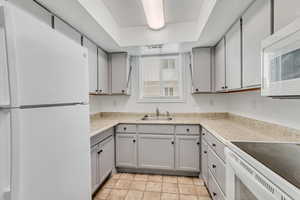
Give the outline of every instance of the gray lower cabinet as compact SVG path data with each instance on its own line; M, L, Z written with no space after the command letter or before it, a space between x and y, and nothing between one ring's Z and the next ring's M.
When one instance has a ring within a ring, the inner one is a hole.
M209 170L209 180L208 189L211 195L213 200L224 200L226 199L218 185L215 178Z
M111 136L110 137L93 146L91 149L91 178L92 192L95 192L97 189L111 172L114 167L114 138L115 137Z
M138 147L138 154L139 159L138 166L139 168L158 169L174 169L174 146L175 144L173 135L156 135L144 134L140 134L138 137L139 144Z
M206 140L202 140L201 151L201 174L205 184L208 185L208 144L204 141Z
M190 171L199 171L199 160L200 156L199 155L200 143L200 139L199 135L197 136L176 136L176 168L177 170Z
M116 166L119 167L123 167L136 168L137 166L137 141L136 134L123 134L117 133L116 136Z

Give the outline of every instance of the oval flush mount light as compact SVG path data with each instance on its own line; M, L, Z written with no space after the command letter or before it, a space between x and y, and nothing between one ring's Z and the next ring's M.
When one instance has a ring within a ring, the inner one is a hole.
M141 0L143 5L143 6L147 21L149 27L154 30L158 30L164 27L165 26L164 9L163 0Z

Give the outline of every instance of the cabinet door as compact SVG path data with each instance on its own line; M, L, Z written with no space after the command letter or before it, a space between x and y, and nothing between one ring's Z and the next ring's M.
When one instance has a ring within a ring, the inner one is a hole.
M99 184L99 178L98 161L98 145L91 147L91 181L92 193L96 190Z
M246 12L243 17L243 87L249 87L256 86L260 85L261 81L261 58L260 54L261 50L261 41L265 38L271 34L271 4L269 0L262 1L255 1L251 6Z
M136 168L137 166L137 148L136 135L134 134L116 134L116 163L117 167L131 167Z
M174 169L174 146L175 144L173 135L145 135L141 134L138 139L139 139L138 149L139 155L139 162L138 164L139 168L160 169Z
M176 168L177 170L192 171L199 171L199 161L200 155L199 146L200 148L199 136L176 136Z
M201 154L201 171L202 177L203 179L207 186L208 184L208 147L207 143L203 140L202 139Z
M98 91L99 93L108 94L109 92L109 72L108 59L108 55L104 51L99 48L98 49Z
M226 86L230 89L237 89L241 88L241 75L242 77L241 70L241 27L240 20L238 20L231 28L226 35Z
M93 43L87 39L85 37L84 40L84 48L85 46L88 50L88 56L89 74L89 92L92 93L96 92L98 88L97 77L97 46Z
M54 22L55 29L68 37L76 42L80 44L81 42L81 34L74 29L63 21L56 17L55 18L55 24Z
M225 56L225 42L224 37L217 45L215 49L215 90L217 91L221 91L225 89L226 83L226 79Z
M300 5L300 1L298 0L275 0L274 3L274 26L275 32L279 30L284 27L290 23L298 17L300 17L300 9L299 11Z
M193 88L192 92L211 92L211 48L196 48L192 50L193 63L192 66L192 76Z
M102 142L99 147L100 151L99 152L99 160L100 183L101 184L111 172L113 168L114 164L114 139L111 135L111 137Z
M110 55L111 69L111 78L112 78L111 83L112 85L111 86L112 94L126 94L127 90L128 66L128 60L127 53L114 53Z

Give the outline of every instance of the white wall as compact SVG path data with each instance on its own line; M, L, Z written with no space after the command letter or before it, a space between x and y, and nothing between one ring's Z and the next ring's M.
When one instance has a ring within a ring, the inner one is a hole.
M260 92L256 91L255 92L237 93L227 95L228 105L228 110L229 112L256 119L270 122L274 123L279 124L293 128L300 129L300 99L294 99L289 100L285 99L274 99L265 97L261 97Z
M132 89L131 96L90 96L90 109L91 113L104 112L155 112L156 107L159 107L162 112L168 111L172 113L177 112L183 113L184 112L223 112L227 111L227 107L226 100L226 95L218 94L203 94L191 95L191 81L190 74L188 66L184 67L184 91L185 101L182 103L143 103L137 102L138 96L138 68L134 64L132 74Z

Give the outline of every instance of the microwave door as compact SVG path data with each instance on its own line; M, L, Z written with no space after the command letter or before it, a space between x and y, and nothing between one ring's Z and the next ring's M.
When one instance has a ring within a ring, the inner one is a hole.
M0 4L0 108L7 107L10 105L9 93L8 74L7 56L6 39L5 29L4 16L4 11Z

